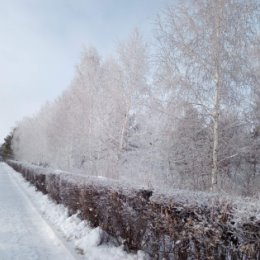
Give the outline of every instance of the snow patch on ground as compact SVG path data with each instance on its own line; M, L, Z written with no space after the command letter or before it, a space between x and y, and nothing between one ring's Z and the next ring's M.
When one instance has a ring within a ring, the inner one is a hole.
M140 252L136 255L128 254L120 247L116 247L108 245L100 245L102 232L100 228L91 229L87 222L88 221L83 221L78 218L77 214L69 216L67 208L62 205L58 205L49 199L47 195L44 195L40 192L35 191L35 187L26 182L21 175L8 166L10 172L19 185L25 192L39 211L47 221L57 229L64 237L68 241L70 241L77 252L82 255L82 259L91 260L104 260L102 259L111 260L144 260L145 258L144 254Z

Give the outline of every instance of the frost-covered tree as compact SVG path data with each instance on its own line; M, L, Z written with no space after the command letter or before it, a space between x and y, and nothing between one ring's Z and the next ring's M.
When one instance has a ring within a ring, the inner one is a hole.
M183 116L179 118L175 129L170 136L171 137L169 151L169 161L170 167L173 172L178 178L180 187L185 188L189 188L191 187L195 190L204 190L208 189L210 181L209 174L211 166L211 143L209 130L203 117L200 116L196 108L195 108L188 104Z
M254 40L259 22L259 1L221 0L212 1L206 0L193 0L180 3L166 9L159 18L157 22L157 35L158 51L157 55L158 67L158 77L161 83L170 90L169 95L171 94L173 102L178 101L180 98L191 104L197 106L201 113L209 118L208 120L212 120L212 157L211 188L214 192L218 188L219 158L220 118L221 114L232 106L239 105L245 94L253 83L253 79L250 67L249 53L251 45L254 44Z
M148 86L146 82L147 68L148 64L145 45L140 34L136 30L126 42L120 44L117 57L103 61L95 49L91 48L84 49L80 63L76 69L76 74L68 89L53 103L44 107L39 113L32 117L24 120L18 125L17 138L13 143L16 153L16 158L22 160L38 164L43 164L66 170L79 170L94 175L101 175L113 178L119 178L119 167L122 175L124 170L121 166L123 162L122 155L127 152L127 146L134 142L130 139L139 139L135 136L133 119L141 121L144 116L143 101L146 97Z
M11 159L13 158L13 154L12 143L13 139L16 129L13 129L9 135L4 138L4 142L0 147L0 159L5 159L3 160Z
M147 82L148 70L148 65L147 46L144 42L141 35L137 29L132 33L127 41L121 43L118 48L118 60L120 68L121 77L122 83L122 89L125 107L123 113L125 114L122 124L121 136L119 144L119 149L123 150L126 145L126 134L130 119L131 115L138 113L142 113L143 107L143 103L145 96L149 91Z
M121 87L120 93L123 93L121 116L123 119L120 123L120 127L119 152L120 170L125 169L127 175L131 175L135 174L137 179L140 178L145 179L148 171L147 166L148 163L145 158L146 153L149 153L149 138L150 134L147 128L147 117L149 117L149 112L147 109L147 104L150 93L150 87L148 81L149 72L148 47L137 29L132 32L127 40L119 44L118 49L117 61L120 69Z

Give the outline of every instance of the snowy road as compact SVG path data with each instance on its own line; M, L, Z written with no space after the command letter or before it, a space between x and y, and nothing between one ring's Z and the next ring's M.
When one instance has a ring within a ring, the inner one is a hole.
M30 201L13 178L7 169L7 165L3 163L0 163L0 260L70 260L74 259L73 255L70 252L58 238L50 227L42 218L38 212L33 206Z

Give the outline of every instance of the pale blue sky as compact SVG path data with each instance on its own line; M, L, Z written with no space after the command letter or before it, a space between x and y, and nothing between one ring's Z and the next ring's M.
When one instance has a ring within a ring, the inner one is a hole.
M29 116L36 112L46 101L54 100L69 84L73 77L75 65L78 63L81 50L84 45L90 45L96 47L103 57L114 51L118 42L125 39L134 28L138 27L143 34L145 39L149 40L152 34L153 22L155 16L161 9L175 0L0 0L0 120L0 143L15 124L25 116Z

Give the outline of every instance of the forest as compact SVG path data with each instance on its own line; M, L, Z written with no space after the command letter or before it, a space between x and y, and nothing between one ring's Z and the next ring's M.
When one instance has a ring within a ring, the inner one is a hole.
M245 1L239 0L221 0L217 1L199 0L192 0L175 3L162 10L154 20L154 38L147 43L139 30L135 29L126 40L119 43L114 54L107 58L102 58L95 47L87 47L82 50L81 59L76 67L74 77L66 90L57 99L46 104L34 116L25 118L18 123L1 148L2 157L12 157L20 161L76 173L115 179L165 191L176 189L219 192L245 196L260 196L260 186L260 2L256 0Z

